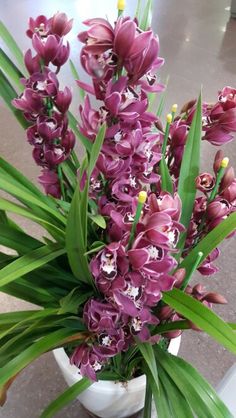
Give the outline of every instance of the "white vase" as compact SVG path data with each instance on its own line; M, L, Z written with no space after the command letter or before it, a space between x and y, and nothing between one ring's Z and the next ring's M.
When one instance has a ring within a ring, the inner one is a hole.
M141 376L133 379L124 384L125 383L110 381L97 381L77 397L84 407L93 414L101 418L124 418L132 415L143 409L145 396L146 382L146 375ZM69 359L62 347L53 351L53 353L57 362L68 385L71 386L82 378L76 366L70 364ZM168 350L172 355L177 355L179 350L181 337L176 338L171 340Z

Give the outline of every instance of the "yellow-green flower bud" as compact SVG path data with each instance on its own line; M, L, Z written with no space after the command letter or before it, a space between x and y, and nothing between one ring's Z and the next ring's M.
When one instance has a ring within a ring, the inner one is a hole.
M172 112L175 113L176 113L178 106L177 104L173 104L172 108Z
M168 115L167 113L166 120L168 124L169 122L169 125L172 121L172 116L170 112Z
M229 163L229 159L230 158L226 157L221 161L220 167L225 168L227 168Z
M144 204L146 202L147 196L147 192L145 191L141 191L138 196L138 203Z
M117 5L117 9L120 11L124 11L126 5L125 0L118 0Z

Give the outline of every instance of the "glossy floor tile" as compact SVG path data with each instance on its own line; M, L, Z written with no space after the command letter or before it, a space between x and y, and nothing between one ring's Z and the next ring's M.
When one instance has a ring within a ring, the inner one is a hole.
M214 101L217 96L217 91L225 85L236 86L236 19L230 19L230 0L154 0L153 26L160 39L160 54L166 61L161 71L163 81L168 74L170 78L166 106L166 112L173 102L181 104L198 95L202 83L204 96L207 101ZM28 17L43 13L49 15L59 10L76 19L73 31L69 36L72 49L72 58L79 68L79 44L76 38L77 33L82 29L82 22L85 18L108 15L111 20L116 18L116 0L104 0L99 2L95 0L37 0L0 0L0 17L13 33L24 51L29 47L29 41L24 35L27 24ZM8 402L0 411L0 418L38 418L42 409L62 391L66 386L51 354L43 356L23 372L12 386L8 396ZM235 360L231 355L203 334L189 331L183 335L180 354L197 367L212 384L216 385ZM0 102L0 154L2 155L36 182L38 171L31 159L31 150L25 139L24 133L19 127L8 110ZM219 307L217 312L229 321L235 321L236 314L235 257L235 240L227 240L222 246L222 255L218 262L221 271L213 278L195 277L196 282L200 281L216 291L225 295L229 302L228 306ZM56 416L59 418L89 418L76 401ZM23 309L30 307L22 302L0 294L0 311ZM69 69L62 71L61 79L63 83L73 87L75 96L74 112L77 112L79 96ZM204 144L202 154L202 165L207 169L211 169L212 157L215 151L211 145ZM227 146L227 153L235 166L236 156L236 143L232 143ZM21 220L23 226L28 230L40 235L40 231L32 224ZM136 0L126 0L128 13L134 14ZM81 73L81 79L86 80L86 75Z

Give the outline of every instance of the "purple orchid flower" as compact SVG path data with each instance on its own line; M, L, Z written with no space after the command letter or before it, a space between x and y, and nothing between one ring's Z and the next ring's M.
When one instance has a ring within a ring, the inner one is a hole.
M201 191L205 193L207 193L211 191L214 187L215 183L215 179L211 174L207 173L201 173L195 180L196 188Z
M59 180L57 175L58 174L53 171L51 171L47 169L43 169L41 174L38 179L39 179L39 183L44 187L45 193L59 199L61 196L61 190Z
M53 17L50 22L51 30L52 33L57 35L61 37L69 33L72 28L73 23L73 19L68 20L68 18L66 14L64 13L57 12Z
M82 376L86 376L87 377L93 381L97 381L96 372L100 371L102 368L103 363L101 357L95 353L93 348L85 344L80 344L75 350L70 359L70 362L78 367Z
M32 38L35 33L38 34L41 38L47 37L50 32L51 28L51 18L49 19L45 16L43 15L41 15L34 19L31 17L29 20L29 28L26 33L28 37Z
M113 331L118 327L118 322L120 318L120 313L114 306L107 302L101 302L94 299L90 299L86 304L84 308L83 315L84 320L87 327L88 327L89 331L99 333L106 331L106 332Z

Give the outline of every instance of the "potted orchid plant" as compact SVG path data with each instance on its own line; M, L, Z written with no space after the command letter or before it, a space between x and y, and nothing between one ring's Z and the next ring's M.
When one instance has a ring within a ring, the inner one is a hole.
M83 69L90 76L91 84L84 83L71 60L71 68L82 97L78 120L69 110L73 93L68 87L60 88L59 69L69 60L70 50L66 37L73 24L63 12L49 18L43 15L30 19L27 34L33 46L24 55L2 22L0 26L0 37L15 57L14 63L4 51L0 52L0 95L25 130L27 139L33 150L33 161L42 168L39 178L42 191L4 159L0 157L0 189L9 195L0 197L0 245L12 251L0 252L0 290L39 306L33 310L0 314L0 398L3 406L10 385L21 371L43 353L53 350L58 361L62 352L68 364L60 367L73 367L74 381L63 371L68 382L73 385L48 406L41 418L53 417L59 409L78 396L88 406L82 395L90 389L89 402L93 404L93 386L111 381L114 387L122 387L122 396L133 381L142 386L131 403L126 399L125 410L115 409L115 396L107 409L98 408L95 413L101 417L124 417L144 407L144 418L150 418L153 399L159 417L189 418L194 417L225 418L233 416L206 380L187 362L171 353L171 345L184 330L192 329L205 332L231 352L236 353L235 324L225 322L213 312L213 304L226 303L225 297L202 285L191 285L190 279L196 269L205 277L215 272L214 260L219 256L218 246L225 238L230 239L236 230L236 179L227 159L219 149L213 157L213 173L200 172L200 148L202 139L216 146L231 141L236 130L236 89L227 86L221 90L214 104L205 103L200 93L198 100L191 100L179 110L175 104L166 118L162 118L165 86L159 82L156 73L164 61L159 55L159 40L150 27L151 1L141 10L139 1L135 18L124 16L124 1L118 0L118 18L113 25L104 18L90 19L83 23L88 27L77 37L83 45L80 57ZM12 212L39 225L44 230L40 239L28 234L11 217ZM79 159L74 149L77 139L84 146L84 157ZM91 96L97 98L97 108L91 104ZM157 95L159 103L156 109L152 105ZM104 387L99 396L108 399Z

